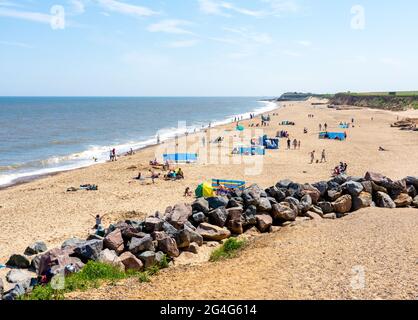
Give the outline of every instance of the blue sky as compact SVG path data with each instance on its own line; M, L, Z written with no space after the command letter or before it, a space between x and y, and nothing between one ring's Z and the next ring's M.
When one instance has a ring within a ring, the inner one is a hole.
M274 96L286 91L334 92L341 91L418 90L418 43L416 39L418 31L418 2L413 0L394 1L264 0L22 0L0 0L0 95L109 96ZM64 20L57 19L64 8Z

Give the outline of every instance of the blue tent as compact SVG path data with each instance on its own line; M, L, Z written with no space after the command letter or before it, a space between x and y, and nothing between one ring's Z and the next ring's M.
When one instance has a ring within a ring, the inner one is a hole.
M262 144L266 149L275 150L279 149L279 139L277 138L268 138L267 134L260 139L262 143Z
M198 159L198 155L196 154L182 153L179 153L175 154L165 154L163 155L164 161L168 161L188 163L189 162L196 162Z
M321 139L338 140L342 141L346 140L346 138L345 133L335 132L322 132L319 134L319 138Z
M240 147L239 149L239 153L242 155L265 155L265 151L264 147L258 146L253 146L251 147Z

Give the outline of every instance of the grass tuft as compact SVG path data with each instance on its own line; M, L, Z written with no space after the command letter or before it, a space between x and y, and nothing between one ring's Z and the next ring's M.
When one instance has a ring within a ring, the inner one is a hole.
M211 255L210 260L211 261L213 262L221 260L226 259L232 258L236 256L239 250L243 248L245 244L245 240L239 240L235 238L230 238L219 248L214 250Z

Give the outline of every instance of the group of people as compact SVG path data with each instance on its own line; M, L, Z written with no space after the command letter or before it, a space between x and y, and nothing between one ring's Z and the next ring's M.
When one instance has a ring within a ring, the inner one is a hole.
M319 124L319 131L322 132L323 128L325 132L326 130L327 132L328 126L326 122L325 124L321 125L323 124Z
M347 167L348 167L347 163L340 162L340 164L334 168L333 175L336 176L343 174L345 174L347 171Z
M293 148L294 150L299 149L300 151L301 145L301 141L296 139L295 138L292 143L292 140L289 138L291 137L288 137L287 142L287 149L290 150L291 150L291 147L293 144Z
M184 179L184 174L181 168L180 167L177 171L175 170L170 170L164 177L165 180L175 180Z
M321 153L321 158L320 160L316 160L315 157L316 152L314 149L313 151L309 153L310 157L310 164L313 164L314 162L319 163L327 162L326 155L326 151L324 148Z
M276 135L276 138L289 138L290 135L288 131L280 130L282 131L278 131Z
M314 115L312 114L308 114L308 118L314 118Z

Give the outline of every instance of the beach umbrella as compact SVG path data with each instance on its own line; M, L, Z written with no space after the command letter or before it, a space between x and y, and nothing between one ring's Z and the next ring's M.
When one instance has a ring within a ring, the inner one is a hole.
M214 192L213 188L211 184L207 182L201 184L196 188L195 193L196 197L198 198L202 197L207 198L212 197L214 196Z
M236 128L237 131L244 131L245 130L244 126L240 125L239 124Z

